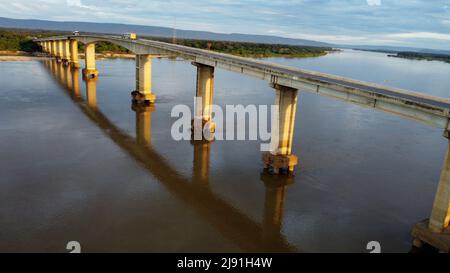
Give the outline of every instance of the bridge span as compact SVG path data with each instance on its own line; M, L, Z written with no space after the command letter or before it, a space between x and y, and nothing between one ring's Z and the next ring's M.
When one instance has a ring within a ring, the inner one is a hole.
M204 125L212 122L212 110L214 87L214 72L216 67L265 80L274 88L276 95L275 103L279 108L278 119L279 129L278 136L279 142L276 150L263 154L263 163L265 168L271 168L276 175L282 170L293 172L298 158L292 153L292 149L298 90L312 92L390 113L443 129L444 137L450 139L450 100L419 93L317 72L251 59L179 45L144 39L130 40L118 36L102 35L70 35L36 39L44 51L66 65L76 69L80 67L78 57L78 42L85 44L85 66L82 73L86 79L97 78L99 74L96 68L95 51L95 44L99 42L108 42L119 45L136 54L136 88L132 93L133 101L139 104L150 105L156 102L156 95L152 92L151 69L152 56L159 55L175 56L192 62L197 68L197 80L196 97L200 97L202 101L201 109L196 109L196 115ZM417 224L413 231L416 246L426 242L446 252L450 252L450 141L449 143L430 219Z

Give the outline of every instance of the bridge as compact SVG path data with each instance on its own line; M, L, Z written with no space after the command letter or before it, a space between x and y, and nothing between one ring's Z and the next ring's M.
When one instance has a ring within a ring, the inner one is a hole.
M78 108L121 149L142 166L164 186L168 191L195 211L223 236L232 242L242 250L248 252L298 252L302 250L289 244L281 232L284 212L284 205L288 186L293 183L294 177L271 176L266 173L260 175L265 188L265 194L263 218L260 224L240 211L234 206L228 203L212 190L209 181L210 142L193 142L193 173L191 178L183 176L152 146L151 121L154 109L153 105L132 105L131 110L136 112L136 140L124 132L105 116L97 105L97 79L85 79L86 91L85 100L80 93L79 70L66 67L60 62L50 60L42 63Z
M279 109L278 117L279 131L275 139L279 140L278 149L262 155L264 167L272 169L276 175L282 170L293 171L298 159L292 152L292 147L298 90L316 93L397 115L442 129L444 137L450 139L450 100L419 93L307 70L205 50L145 39L129 40L119 36L99 35L67 35L34 40L42 47L43 51L54 57L60 62L75 69L80 68L78 49L78 42L85 44L85 66L82 71L85 79L96 79L99 75L96 65L95 44L99 42L107 42L119 45L136 54L136 89L131 93L134 103L141 105L150 105L156 102L156 95L152 92L151 67L152 57L156 55L175 56L192 62L197 70L197 79L196 96L202 99L201 109L196 109L196 118L200 119L203 125L212 124L212 110L214 87L214 70L218 68L258 78L267 81L275 91L275 104ZM432 245L445 252L450 252L450 142L449 142L430 219L417 224L413 230L414 244L419 246L424 242Z

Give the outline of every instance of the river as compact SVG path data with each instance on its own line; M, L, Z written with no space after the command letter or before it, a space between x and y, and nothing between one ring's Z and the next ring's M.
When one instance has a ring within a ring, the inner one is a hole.
M300 159L293 178L273 177L262 172L260 141L217 141L207 144L172 140L171 127L175 119L170 116L173 105L184 104L192 107L195 92L196 70L189 62L165 59L153 59L153 91L158 98L154 109L132 109L130 95L135 83L135 61L122 59L97 60L99 79L86 85L79 74L50 61L0 62L0 252L67 252L66 245L69 241L79 241L84 252L365 252L368 241L379 241L383 252L408 252L411 247L410 231L415 223L429 217L446 147L446 140L440 130L386 113L301 91L299 95L293 151ZM450 65L445 63L389 58L387 54L347 50L316 58L296 59L271 58L267 61L324 72L450 98ZM274 100L274 92L266 82L218 69L215 74L214 103L220 106L242 104L270 105ZM73 87L78 82L80 99Z

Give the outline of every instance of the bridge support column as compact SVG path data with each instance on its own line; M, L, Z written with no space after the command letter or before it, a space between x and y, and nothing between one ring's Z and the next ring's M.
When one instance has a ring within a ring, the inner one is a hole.
M83 76L86 78L94 78L98 77L98 71L96 68L95 43L91 43L86 45L85 50L85 69L83 69Z
M48 41L48 52L51 56L52 54L52 45L53 45L52 41Z
M70 45L70 41L68 40L63 40L62 43L63 50L62 55L62 60L64 65L69 65L71 61Z
M64 50L62 40L58 40L57 43L57 57L58 61L62 61L63 59L63 54Z
M151 71L152 67L152 55L148 54L142 55L136 55L136 90L131 93L133 101L138 103L151 104L155 102L156 98L155 94L152 93L152 81L151 83L152 73Z
M71 64L70 62L71 67L75 68L79 68L80 67L79 63L78 48L78 41L76 40L70 40L70 48L71 60Z
M212 111L214 88L214 67L198 63L193 63L197 68L196 94L195 113L194 118L192 122L194 135L195 140L199 140L196 138L204 139L196 136L203 136L205 130L210 133L214 133L216 128L216 124L212 120ZM207 138L212 140L212 135Z
M447 151L441 173L440 179L433 206L430 219L417 223L414 228L412 234L415 246L420 247L424 242L436 248L442 252L450 253L450 229L449 225L450 219L450 138L447 145Z
M57 51L58 50L57 46L57 42L55 41L51 41L52 47L52 55L56 58L58 54Z
M264 166L264 168L271 168L274 174L279 174L280 170L286 170L291 173L295 170L294 169L298 162L298 157L292 154L292 141L293 141L296 112L297 96L298 90L296 89L276 84L272 84L275 89L276 93L275 105L278 106L278 116L277 118L278 130L272 129L272 141L276 141L278 143L277 147L273 147L273 151L263 153L262 157Z

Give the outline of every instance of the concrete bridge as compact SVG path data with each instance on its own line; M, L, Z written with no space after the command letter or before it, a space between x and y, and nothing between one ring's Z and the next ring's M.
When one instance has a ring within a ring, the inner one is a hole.
M279 116L278 149L263 154L263 163L265 168L271 168L276 175L281 170L293 171L298 159L292 152L292 147L298 90L311 92L331 97L394 114L442 129L444 137L450 139L450 100L410 91L355 80L276 64L178 45L143 39L134 40L124 39L118 36L96 35L79 35L77 36L61 36L35 40L45 52L54 57L65 65L76 69L80 67L78 56L78 42L85 44L85 66L82 71L85 79L94 79L99 76L95 58L95 44L99 42L108 42L119 45L136 54L136 89L131 93L134 102L140 105L150 105L156 102L156 95L152 92L151 77L151 64L152 56L159 55L175 56L192 62L197 68L197 81L196 96L202 99L202 109L196 109L196 118L201 119L202 124L210 123L214 89L214 72L216 67L265 80L274 88L276 96L275 103L279 108ZM430 244L445 252L450 252L450 141L449 143L430 219L417 224L413 231L414 243L418 246L425 242Z
M51 60L42 62L44 66L55 79L78 108L119 147L154 176L169 191L176 197L196 212L221 234L232 242L242 250L248 252L298 252L302 250L291 245L281 233L283 220L284 206L288 186L293 183L294 177L272 176L265 173L261 174L261 180L265 187L265 196L263 218L261 222L257 222L240 211L234 206L228 203L212 190L209 184L210 141L193 141L193 170L192 177L186 177L179 173L152 145L152 114L155 106L133 104L130 110L136 112L135 121L136 139L125 133L106 117L97 106L97 79L85 79L85 100L80 93L79 70L64 66L63 63Z

